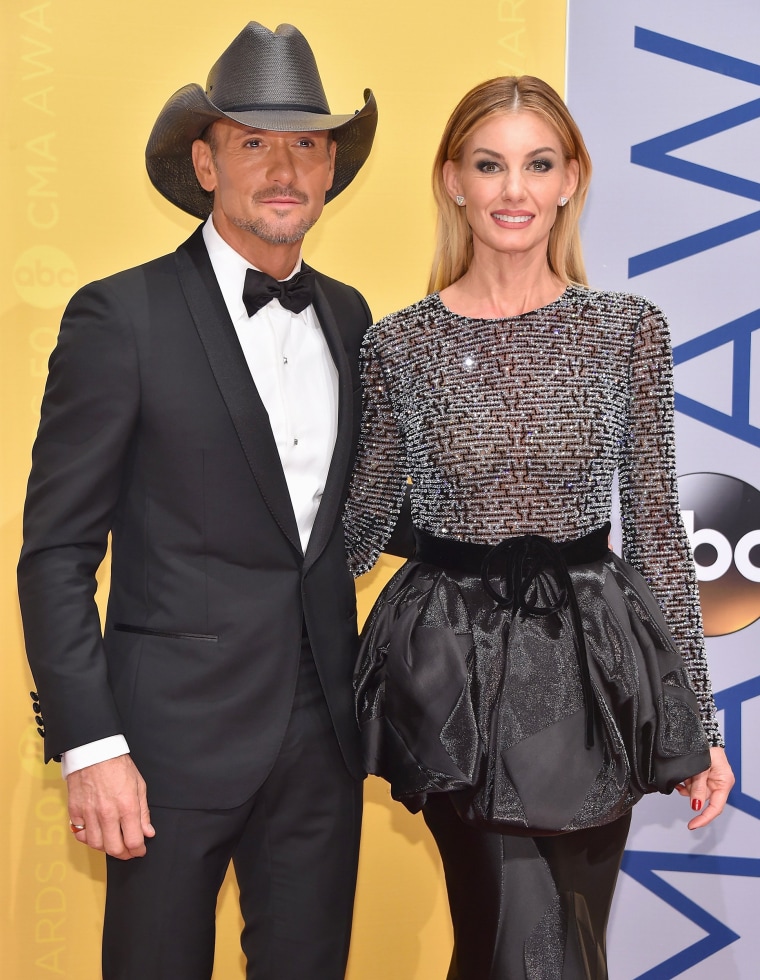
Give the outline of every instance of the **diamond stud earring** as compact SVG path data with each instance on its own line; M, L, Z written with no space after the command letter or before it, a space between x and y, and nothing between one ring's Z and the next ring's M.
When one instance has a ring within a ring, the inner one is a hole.
M456 200L456 204L461 207L465 204L465 200L464 196L460 195L457 195L455 199Z

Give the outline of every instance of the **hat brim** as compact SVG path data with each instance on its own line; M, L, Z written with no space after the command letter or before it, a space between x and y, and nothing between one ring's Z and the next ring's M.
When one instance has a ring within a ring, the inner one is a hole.
M349 185L369 156L377 124L377 105L371 90L364 89L365 106L352 115L329 115L297 110L277 109L258 109L239 112L224 112L211 102L200 85L192 84L182 88L172 96L161 111L150 135L146 149L146 167L151 181L158 191L171 202L193 216L204 219L212 212L213 195L203 189L197 181L192 162L191 145L214 121L226 118L253 128L285 132L312 131L330 131L337 143L334 179L325 199L328 203Z

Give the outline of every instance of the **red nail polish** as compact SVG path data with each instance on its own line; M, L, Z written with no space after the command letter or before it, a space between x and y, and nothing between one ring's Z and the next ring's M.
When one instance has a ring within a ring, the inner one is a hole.
M692 810L697 811L701 810L702 806L702 801L698 799L692 799L691 804Z

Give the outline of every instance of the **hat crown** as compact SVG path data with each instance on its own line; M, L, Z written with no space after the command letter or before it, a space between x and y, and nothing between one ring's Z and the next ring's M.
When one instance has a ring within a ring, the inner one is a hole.
M321 114L331 114L312 49L304 36L293 25L281 24L273 32L257 22L250 22L233 41L212 67L207 80L206 95L213 104L224 112L275 109L303 110Z

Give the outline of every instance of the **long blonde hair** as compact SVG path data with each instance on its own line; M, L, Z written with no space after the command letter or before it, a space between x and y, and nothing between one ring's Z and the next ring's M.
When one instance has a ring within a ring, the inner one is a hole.
M428 287L429 292L441 290L459 279L469 268L473 255L472 235L464 210L453 203L444 183L443 170L446 160L456 162L460 159L464 143L474 130L489 116L525 111L534 112L551 125L558 135L566 161L577 160L579 172L578 184L575 192L565 207L559 209L548 242L547 257L550 268L563 282L587 285L579 231L579 220L587 195L591 174L591 161L580 131L563 101L553 88L541 79L528 75L498 77L482 83L467 93L454 110L446 125L433 166L433 190L438 210L435 253Z

